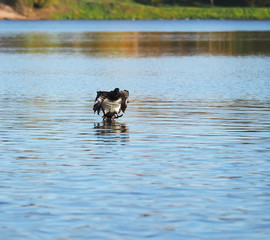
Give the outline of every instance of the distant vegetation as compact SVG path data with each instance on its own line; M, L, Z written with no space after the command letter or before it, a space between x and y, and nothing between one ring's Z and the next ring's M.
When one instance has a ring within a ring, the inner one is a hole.
M22 14L30 18L53 19L270 19L270 0L120 0L36 0L0 0L1 2L9 5Z
M269 7L270 5L270 0L135 0L135 2L151 5L157 6L164 5L169 5L190 6L209 6L209 5L213 6L242 7Z

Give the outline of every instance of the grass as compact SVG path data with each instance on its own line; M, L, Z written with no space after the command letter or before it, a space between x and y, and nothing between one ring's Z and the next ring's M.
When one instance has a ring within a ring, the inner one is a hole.
M197 7L166 6L160 6L156 7L137 3L131 0L53 0L47 0L50 4L45 5L44 9L33 10L34 13L44 19L123 19L241 19L246 20L250 19L265 20L270 20L270 8L252 8L230 7L208 7L204 5ZM42 10L46 13L42 15Z
M215 8L207 7L192 7L168 6L156 7L137 4L131 1L109 1L97 2L93 1L81 0L63 13L59 13L55 14L55 18L60 19L256 19L260 20L265 19L270 19L270 8L236 8L214 7Z

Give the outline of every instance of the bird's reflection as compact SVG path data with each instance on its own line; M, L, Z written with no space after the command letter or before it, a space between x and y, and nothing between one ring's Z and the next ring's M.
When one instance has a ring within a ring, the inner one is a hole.
M104 142L123 142L121 143L128 142L129 140L129 130L126 124L120 123L114 121L107 123L109 122L96 123L94 124L95 134L97 135L98 139L103 141Z

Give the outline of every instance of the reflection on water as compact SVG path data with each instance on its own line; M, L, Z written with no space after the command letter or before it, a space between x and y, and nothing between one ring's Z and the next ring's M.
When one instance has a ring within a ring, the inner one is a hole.
M114 121L110 123L107 122L97 123L94 124L94 128L96 131L96 136L100 138L101 142L105 143L108 142L120 142L124 143L129 141L129 135L128 133L129 131L126 125L127 124L122 124Z
M270 55L270 47L269 43L270 37L270 31L266 32L193 32L189 33L185 32L116 32L64 33L24 33L16 35L12 35L0 34L0 50L5 52L26 53L54 53L58 52L75 53L98 56L124 56L128 57L135 56L143 57L150 56L173 55L173 56L210 54L217 55Z
M19 29L0 33L0 229L1 239L161 239L267 239L270 234L270 176L269 172L270 166L270 85L269 32L181 32L124 32L120 33L77 31L70 33L53 31L38 33L31 31L24 32ZM97 90L110 90L116 87L129 90L132 97L124 116L109 124L100 122L101 116L94 115L92 108ZM50 28L52 22L41 24Z

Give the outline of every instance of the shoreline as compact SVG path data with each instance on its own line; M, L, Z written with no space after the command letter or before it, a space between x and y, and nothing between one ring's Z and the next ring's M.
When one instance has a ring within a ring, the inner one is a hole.
M41 20L270 20L270 8L204 8L199 8L177 7L173 8L163 7L154 8L152 7L143 7L139 6L134 12L119 12L112 14L105 11L98 14L92 9L85 11L81 10L80 8L71 10L63 11L59 10L59 8L50 8L36 9L30 8L26 10L27 14L23 15L17 12L11 7L0 2L0 20L26 20L30 21Z

